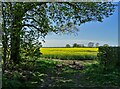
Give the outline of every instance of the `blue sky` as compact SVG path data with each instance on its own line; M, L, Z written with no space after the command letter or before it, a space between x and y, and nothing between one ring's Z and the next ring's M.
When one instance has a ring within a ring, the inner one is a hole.
M87 45L88 43L89 42L100 43L100 45L107 44L112 45L110 46L118 45L118 9L117 7L113 15L108 18L105 18L102 23L100 22L90 22L83 24L79 27L78 26L79 32L77 32L77 35L73 34L68 34L60 35L52 33L47 35L45 39L45 41L47 42L43 43L43 47L63 47L67 44L73 45L73 43L75 43Z

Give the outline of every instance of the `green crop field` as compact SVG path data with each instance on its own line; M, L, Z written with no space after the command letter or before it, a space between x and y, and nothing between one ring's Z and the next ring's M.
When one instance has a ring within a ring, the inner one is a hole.
M42 53L42 57L47 58L56 59L71 60L91 60L96 58L97 57L98 49L99 48L42 48L40 49Z

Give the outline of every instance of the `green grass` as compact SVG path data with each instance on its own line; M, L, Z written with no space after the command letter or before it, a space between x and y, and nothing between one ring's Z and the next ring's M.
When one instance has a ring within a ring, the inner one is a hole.
M104 68L102 68L102 66L98 64L94 64L90 65L86 65L85 71L84 69L83 72L84 76L85 74L85 78L81 78L85 81L83 81L83 85L88 86L96 86L99 87L97 86L102 87L100 86L107 87L120 87L120 69L119 68L108 70L104 70Z
M56 65L60 64L69 63L62 60L62 61L46 59L41 58L43 59L36 60L36 62L22 62L18 67L18 65L15 67L8 70L7 69L5 73L3 76L3 89L23 89L21 88L27 89L25 88L32 89L40 89L42 86L47 87L84 87L96 87L100 86L100 87L104 86L111 87L120 86L119 81L120 83L120 70L117 69L106 71L100 66L98 62L94 60L90 60L80 61L79 63L85 66L83 70L79 70L73 69L71 68L67 65L62 66L62 68L56 67Z
M41 48L40 50L42 53L42 57L47 58L55 59L70 60L89 60L96 59L98 51L98 48Z
M37 86L43 82L44 82L44 78L46 77L48 71L49 73L53 71L50 70L53 70L54 72L54 68L57 62L50 60L38 60L35 62L23 62L20 64L15 66L11 65L9 65L9 66L5 72L3 76L3 89L27 89L25 88L32 89L36 89Z

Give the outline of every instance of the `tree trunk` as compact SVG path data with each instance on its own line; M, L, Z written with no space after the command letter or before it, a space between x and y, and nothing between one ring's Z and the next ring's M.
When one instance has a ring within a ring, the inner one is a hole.
M12 60L15 64L19 64L20 58L20 32L22 28L22 22L20 17L14 17L12 25L11 34L11 53L10 60Z
M4 19L3 20L2 27L4 34L2 34L2 38L3 50L3 72L4 74L5 64L6 66L6 62L7 48L7 43L8 45L7 40L7 36L6 27L6 23L5 19ZM3 8L3 4L2 6L2 14L3 18L4 18L5 18L5 14Z
M20 55L20 32L22 29L22 18L24 14L23 15L22 5L20 8L18 4L13 5L11 2L11 10L12 20L11 35L10 34L11 42L10 46L11 44L11 50L10 48L11 53L10 56L10 60L14 62L12 63L19 64L21 58ZM16 9L13 9L14 8Z
M11 51L10 60L11 60L16 64L18 64L20 60L20 52L19 54L20 46L20 38L19 31L16 31L19 29L14 29L13 27L11 35Z

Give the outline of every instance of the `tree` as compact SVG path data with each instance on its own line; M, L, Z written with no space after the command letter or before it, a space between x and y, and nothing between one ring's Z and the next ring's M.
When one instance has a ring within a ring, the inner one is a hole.
M88 47L93 47L94 45L94 43L93 42L89 42L88 45Z
M78 43L79 47L84 47L84 44L79 44Z
M79 47L79 46L76 42L75 44L74 42L73 47Z
M72 47L68 44L66 44L66 47L68 48Z
M7 14L6 13L2 13L2 16L4 18L2 22L2 28L4 33L2 34L3 54L2 58L3 58L3 73L4 73L4 68L5 68L6 60L7 59L8 39L7 37L8 37L8 30L6 28L7 27L7 21L9 20L7 19ZM3 11L5 9L4 6L1 6L2 7L2 10L1 11ZM2 5L2 4L1 4ZM7 9L6 9L7 10ZM2 31L1 32L2 32Z
M96 43L96 47L99 47L99 43Z
M44 39L46 35L50 32L54 32L58 34L61 33L67 33L78 31L78 30L76 27L76 25L80 25L79 26L84 23L92 21L98 21L102 22L105 17L109 17L114 12L115 6L115 5L109 2L105 2L101 3L102 2L97 3L93 2L81 2L73 3L69 2L51 3L43 2L37 3L39 2L34 3L16 2L2 2L2 4L4 8L2 12L4 13L8 13L8 14L5 18L3 15L3 19L7 19L5 26L6 30L10 30L9 33L10 41L9 39L10 47L10 60L13 60L14 64L19 63L20 59L20 48L24 47L24 49L25 49L35 46L35 44L39 44L40 43L38 40L39 38L43 38ZM30 44L31 45L26 45L26 44ZM5 35L7 35L6 32Z
M105 47L109 47L109 45L107 44L102 45Z

